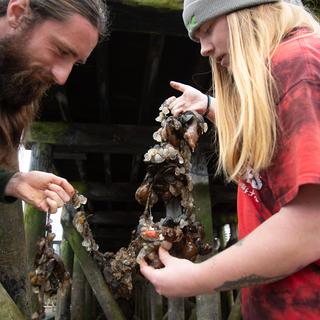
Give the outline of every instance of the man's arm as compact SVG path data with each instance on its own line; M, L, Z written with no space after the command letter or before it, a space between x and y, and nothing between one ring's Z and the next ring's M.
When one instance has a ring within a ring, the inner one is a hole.
M320 258L320 239L319 235L320 225L320 185L306 185L301 187L296 198L241 241L204 262L195 265L189 261L172 257L164 249L160 250L161 258L165 264L165 268L156 270L142 263L141 272L154 284L157 291L166 296L192 296L204 293L209 293L215 290L225 290L255 285L275 281L288 276Z

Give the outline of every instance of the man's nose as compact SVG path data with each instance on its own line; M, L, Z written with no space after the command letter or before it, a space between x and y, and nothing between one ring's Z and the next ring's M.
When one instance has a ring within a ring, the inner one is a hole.
M64 85L68 78L71 72L73 65L74 64L63 64L59 65L54 65L51 70L52 76L53 76L53 80L59 85Z

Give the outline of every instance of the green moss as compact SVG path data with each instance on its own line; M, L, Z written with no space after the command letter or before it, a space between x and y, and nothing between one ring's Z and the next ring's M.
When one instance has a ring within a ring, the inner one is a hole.
M50 144L54 144L59 141L62 137L66 136L69 130L70 126L69 124L58 122L34 122L30 130L27 132L26 139L27 142L37 142L39 141L44 142Z
M183 0L120 0L120 2L121 2L128 5L149 6L156 8L162 9L177 10L182 10Z

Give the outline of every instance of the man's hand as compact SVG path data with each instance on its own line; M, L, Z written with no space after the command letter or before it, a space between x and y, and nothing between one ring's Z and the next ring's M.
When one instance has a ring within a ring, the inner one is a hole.
M170 255L170 253L161 247L159 249L159 257L161 261L165 266L163 269L155 269L147 264L144 260L139 261L141 273L153 284L158 293L167 297L192 296L196 295L198 293L199 287L197 283L199 267L201 265L190 262L189 260L176 258Z
M30 171L32 172L24 173L18 172L10 179L5 189L5 195L18 198L35 207L46 212L55 213L59 207L61 207L70 200L75 191L71 184L66 180L55 175L54 174L37 171Z

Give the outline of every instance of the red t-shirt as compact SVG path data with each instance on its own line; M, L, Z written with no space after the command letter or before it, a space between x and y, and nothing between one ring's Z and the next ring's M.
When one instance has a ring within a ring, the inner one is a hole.
M277 108L280 130L279 145L271 166L258 177L246 176L253 179L240 180L238 190L238 206L239 238L243 238L267 219L296 197L299 187L305 184L320 184L320 35L308 34L306 30L300 29L289 36L280 45L272 59L272 71L277 83L279 94L279 101ZM282 280L269 284L242 289L242 310L245 320L281 319L292 320L300 319L307 320L320 319L320 260Z

